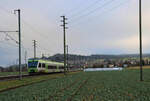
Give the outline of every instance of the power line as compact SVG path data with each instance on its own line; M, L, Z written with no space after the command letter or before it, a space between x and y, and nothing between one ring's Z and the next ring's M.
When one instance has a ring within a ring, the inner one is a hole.
M15 16L13 12L11 12L5 8L1 6L0 5L0 9L9 14L11 14Z
M46 49L42 47L41 48L38 44L38 46L37 49L38 47L41 51L45 51L46 53L46 51L50 52L54 52L52 50Z
M6 44L10 46L14 46L14 47L18 48L18 46L11 43L7 43L3 41L0 41L0 43Z
M74 12L82 7L83 5L80 4L85 4L85 1L87 2L90 0L81 1L83 0L80 0L79 4L75 7L68 11L69 14L70 12L69 16L70 15Z
M30 49L29 48L26 48L23 46L23 44L21 44L22 41L20 40L20 42L19 42L8 34L8 33L10 33L10 32L18 32L18 31L0 31L0 32L4 32L8 38L9 37L9 39L10 39L15 42L16 44L19 44L20 43L20 45L19 45L19 50L23 49L23 51L25 51L25 52ZM7 9L0 7L5 12L9 14L11 14L14 15L14 13L10 12ZM21 67L20 67L20 64L21 64L21 60L19 61L19 68L20 68L19 73L21 79ZM4 43L10 45L10 46L15 46L15 47L18 47L18 46L9 43L9 44L8 43ZM21 56L21 52L19 52L20 55L19 55L20 59L22 58L20 57ZM18 16L18 19L21 18ZM20 47L20 45L22 45L22 47ZM16 10L17 12L18 10ZM16 17L16 16L13 16ZM19 22L18 23L19 24ZM6 33L6 32L8 32ZM18 14L19 15L19 14Z
M44 38L44 40L42 40L43 43L45 41L46 43L49 43L49 41L47 40L48 36L43 36L43 34L42 34L30 24L26 21L24 19L22 19L23 22L25 25L27 25L28 28L30 28L31 31L39 35ZM47 41L47 42L46 41ZM43 48L42 49L43 49Z
M43 43L45 41L46 43L49 42L47 39L49 37L42 34L36 29L28 23L26 22L28 21L25 21L22 17L22 22L26 25L27 25L28 29L29 27L31 31L39 35L45 39L47 40L44 40L43 39ZM15 13L10 12L8 12L10 11L0 6L1 9L7 13L15 15L13 14Z
M13 41L17 44L18 44L20 43L8 34L5 35L7 36Z
M83 15L79 15L79 16L75 18L77 19L71 20L71 22L84 18L82 17L86 17L93 13L94 13L98 10L101 9L110 4L114 1L116 0L111 0L107 2L106 2L102 5L101 6L94 9L87 13Z
M17 41L15 40L17 39L15 39L8 34L8 33L13 32L19 32L17 31L0 31L1 32L5 34L6 36L7 37L8 37L13 41L18 44L20 43Z
M27 25L28 29L29 28L34 32L38 34L45 39L47 39L47 36L45 36L38 31L36 30L38 29L36 29L28 23L22 18L22 22L26 25ZM1 9L7 13L10 14L14 15L14 14L15 13L11 12L5 8L1 6L0 7ZM15 17L16 17L17 16L15 16ZM10 30L10 32L11 32L11 31ZM16 30L16 32L17 32L17 31Z
M79 16L79 14L89 10L91 8L95 5L99 3L100 1L104 1L102 0L97 0L90 5L82 10L75 14L70 17L72 19L77 16Z
M8 34L9 33L5 33L8 38L9 36L10 40L11 40L15 42L16 44L15 45L10 43L5 43L4 41L0 41L2 43L6 44L10 46L19 47L18 44L19 46L19 42ZM23 44L20 44L23 46L21 48L26 51L26 50L30 50L26 48L25 48ZM8 41L9 39L5 40Z
M19 42L7 33L5 32L19 32L17 31L0 31L1 32L2 32L7 36L5 37L9 37L9 39L5 39L6 41L11 40L17 44L17 45L12 44L8 43L5 43L2 41L0 42L3 42L3 43L11 46L19 47L18 44L19 46ZM21 48L26 50L26 48L22 45L24 44L20 44L23 46Z
M5 33L7 38L8 37L11 39L10 40L14 41L17 45L12 44L8 43L5 43L2 41L0 41L1 42L3 42L4 44L8 44L12 46L18 47L20 46L18 46L19 42L7 33ZM23 44L20 44L23 46L21 48L25 50L29 50L26 48L25 48ZM5 40L8 41L9 39ZM23 43L23 42L22 41L22 43Z
M122 2L108 10L104 10L106 11L100 13L99 15L98 13L98 16L103 15L106 13L111 12L118 8L129 1L131 0L124 0L126 1ZM78 22L75 23L74 21L74 23L71 27L79 24L80 23L82 22L80 21L79 23L79 20L85 21L87 20L84 19L79 19ZM87 21L86 23L88 23Z
M45 39L43 40L42 41L42 42L49 43L48 38L48 36L43 35L43 34L33 27L31 24L27 23L27 21L25 21L24 19L22 20L24 24L26 24L29 29L33 32L39 35Z
M27 27L31 29L33 31L31 32L36 32L37 33L42 37L47 39L47 36L46 36L42 34L40 33L42 32L40 32L31 25L32 24L26 23L28 22L23 19L23 21L22 19L23 23L27 25Z
M38 29L36 29L28 23L27 24L27 20L26 22L22 17L22 22L28 26L28 29L29 27L32 31L37 33L41 35L42 37L47 38L47 36L43 36L43 34L41 34L41 33L36 30ZM8 9L7 11L7 9L0 6L1 9L7 13L10 14L14 15L15 14L11 12L10 13ZM16 17L16 16L15 15L15 17Z
M15 51L11 51L13 50L7 47L4 47L0 46L0 48L4 50L3 52L7 52L8 53L13 52ZM0 42L0 44L5 44L9 46L15 46L16 48L18 47L14 45L9 43ZM17 53L16 50L15 52Z

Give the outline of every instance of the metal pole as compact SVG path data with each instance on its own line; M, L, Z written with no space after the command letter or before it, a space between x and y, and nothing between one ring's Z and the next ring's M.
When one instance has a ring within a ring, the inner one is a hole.
M66 74L66 36L65 23L65 16L63 16L64 29L63 27L64 31L64 74Z
M62 23L63 21L63 25L61 26L63 26L64 38L64 74L66 74L66 28L67 30L66 23L67 25L66 20L68 19L64 17L66 16L60 16L63 18Z
M143 81L143 74L142 65L143 67L142 60L142 4L141 0L139 0L139 33L140 47L140 81Z
M34 60L36 57L36 43L34 39Z
M33 40L34 52L34 59L36 59L36 40Z
M66 45L67 51L67 72L69 69L68 57L69 53L68 55L68 45Z
M0 31L1 32L5 33L8 32L6 33L13 32L19 32L17 31Z
M20 74L20 79L22 79L22 77L21 70L22 72L21 63L21 24L20 13L20 9L18 9L18 19L19 31L19 62Z
M27 67L27 51L25 51L25 67Z
M17 10L18 13L18 26L19 40L19 77L21 81L22 77L21 70L22 72L21 65L21 22L20 13L20 9L16 10L15 9L15 13Z

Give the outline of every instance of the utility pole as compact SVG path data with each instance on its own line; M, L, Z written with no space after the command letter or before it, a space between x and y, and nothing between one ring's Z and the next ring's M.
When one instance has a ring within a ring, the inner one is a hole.
M64 37L64 74L66 74L66 28L67 30L66 23L67 25L66 20L68 19L64 16L60 16L64 19L60 22L63 22L63 25L60 25L63 27Z
M140 48L140 81L143 81L143 72L142 65L143 67L142 59L143 61L142 56L142 2L143 1L139 0L139 34Z
M14 10L14 13L16 13L17 11L18 15L18 26L19 40L19 75L21 81L22 77L21 70L22 72L21 65L21 24L20 13L20 9L16 10Z
M68 59L69 61L68 57L69 53L68 55L68 45L66 45L67 51L67 71L69 71L69 64Z
M42 58L43 60L45 56L42 52Z
M33 40L34 52L34 59L36 59L36 48L37 44L35 43L38 41L34 40Z
M25 51L25 65L27 68L27 51Z

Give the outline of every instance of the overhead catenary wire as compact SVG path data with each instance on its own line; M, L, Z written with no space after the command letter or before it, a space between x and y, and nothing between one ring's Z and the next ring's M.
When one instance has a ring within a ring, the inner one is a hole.
M7 37L9 37L10 40L14 41L16 44L18 44L18 41L16 41L13 37L8 34L7 34ZM22 46L21 48L23 51L26 51L27 50L27 48L24 47L23 44L21 44ZM5 11L6 13L13 14L14 15L14 13L9 12L7 9L3 9L3 11ZM37 30L34 30L34 32L39 33ZM47 36L44 36L44 39L47 39ZM14 45L15 47L19 47L17 45ZM43 37L43 34L40 34L40 36L42 36ZM32 27L28 24L28 26ZM29 29L33 29L33 27ZM25 21L22 19L24 21L25 24ZM15 15L14 17L16 17ZM21 43L23 42L21 41ZM24 52L22 54L24 54ZM28 49L29 50L29 48ZM27 23L26 23L27 24ZM33 31L33 30L32 30ZM10 44L9 44L10 45Z
M12 16L16 18L17 16L13 13L15 12L11 12L5 8L1 6L0 5L1 10L2 10L8 14L14 15L15 16ZM8 33L4 32L2 33L6 34L7 38L8 37L17 44L19 44L19 42L10 35L8 34L10 32L8 31L6 32ZM20 47L23 49L27 49L22 45L24 44L20 44L24 47ZM14 32L18 32L19 31L15 31ZM12 32L14 31L9 31L11 32ZM22 42L22 41L21 40L21 42ZM18 46L17 45L17 47L18 47Z
M43 42L47 42L46 43L50 41L46 40L44 40L48 38L49 37L42 34L40 33L42 32L40 32L32 26L30 25L32 24L26 23L28 22L23 19L23 18L21 19L24 24L27 25L28 29L29 27L31 31L39 35L44 38ZM17 16L13 14L15 13L9 12L10 11L5 8L0 6L1 10L2 10L7 13L15 16L13 17L15 17ZM15 41L12 37L10 38ZM16 40L16 42L17 42L17 41Z
M17 44L18 45L20 43L10 35L8 33L4 32L4 33L6 36L7 37L10 39L5 39L5 41L11 40ZM20 47L26 49L23 45L24 44L20 44L24 47ZM1 40L1 42L2 42L2 41ZM19 46L17 46L17 47L18 47Z
M5 44L11 46L18 48L19 47L15 44L13 44L8 42L2 41L0 41L0 44Z
M0 46L0 51L6 53L14 53L14 51L12 51L12 49L9 48L5 46L5 47ZM0 44L4 44L10 46L17 47L15 46L14 45L1 42L0 43ZM16 53L18 52L16 51L15 51ZM16 50L16 49L15 48L15 50ZM11 51L10 51L10 50L11 50Z
M11 12L7 9L3 7L0 5L0 10L2 10L7 13L9 14L13 14L15 13ZM16 15L14 15L14 16L15 16Z
M22 19L21 19L24 24L27 25L28 29L29 27L31 31L32 30L34 32L38 33L41 37L46 38L48 37L46 36L45 36L39 32L38 31L37 29L36 29L28 23L27 23L26 19L25 21L23 17ZM5 8L1 6L0 7L3 11L4 11L9 14L14 15L14 17L17 17L14 13L10 12L8 12L10 11Z
M0 41L0 43L1 43L14 47L18 48L19 46L19 42L7 33L5 31L4 34L10 39L5 39L4 41ZM26 51L30 49L29 48L25 48L23 44L20 45L22 45L21 49L22 47L22 51ZM10 40L14 42L16 43L14 44L8 42L8 41ZM5 42L6 40L7 42L8 43ZM10 48L9 47L9 49L10 49ZM24 52L23 53L24 55Z
M37 32L37 30L36 29L34 29L34 32ZM43 34L40 33L41 36L43 36ZM99 2L96 0L95 2ZM44 37L44 39L48 37ZM80 22L77 20L77 22ZM32 30L33 28L31 28ZM85 17L87 17L85 16ZM99 0L100 1L100 0ZM94 4L94 3L93 4ZM90 6L89 6L90 7ZM74 23L74 22L73 22ZM38 32L39 33L39 32ZM45 41L45 40L44 40Z
M6 36L7 36L13 41L18 44L20 43L12 37L7 33Z

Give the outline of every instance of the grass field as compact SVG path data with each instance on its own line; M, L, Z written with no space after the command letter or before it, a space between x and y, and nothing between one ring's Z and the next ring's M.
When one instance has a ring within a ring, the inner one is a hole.
M150 69L144 69L143 74L144 72L144 81L142 82L139 81L139 70L129 70L117 71L97 72L81 72L73 74L70 75L48 80L43 82L34 84L4 92L0 93L0 101L149 101L150 99L150 78L149 73L150 75Z
M15 75L19 75L19 72L0 72L0 76L4 76ZM28 72L22 72L22 74L28 74Z

